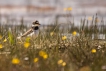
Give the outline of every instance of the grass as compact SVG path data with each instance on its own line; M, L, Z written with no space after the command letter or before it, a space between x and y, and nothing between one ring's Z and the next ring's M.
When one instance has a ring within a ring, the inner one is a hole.
M104 34L106 38L106 32L105 26L103 20L99 21L99 22L97 21L98 17L96 16L97 17L93 17L93 19L89 21L90 20L83 19L85 20L81 20L81 26L78 27L74 26L74 23L67 23L69 28L65 27L60 28L60 25L57 23L53 24L55 25L49 25L45 30L43 26L43 30L40 30L40 32L37 38L26 37L21 39L21 40L16 39L19 35L21 30L22 34L26 28L26 30L29 28L23 25L23 24L19 26L11 26L11 30L8 29L9 26L8 25L2 26L4 25L0 25L0 36L1 34L0 43L0 71L42 71L105 71L106 69L106 56L105 58L106 52L106 41L104 40L98 40L98 35L100 34ZM94 39L92 39L92 34L94 34ZM101 26L98 26L100 22ZM23 23L22 21L21 23Z

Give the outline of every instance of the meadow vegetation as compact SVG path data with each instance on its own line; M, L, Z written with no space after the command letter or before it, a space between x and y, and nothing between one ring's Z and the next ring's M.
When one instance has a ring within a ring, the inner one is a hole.
M64 26L61 26L62 25L54 22L54 25L49 25L45 28L46 27L42 27L43 30L40 30L40 32L37 38L32 38L29 36L25 37L21 39L17 39L21 32L22 33L30 27L26 27L21 21L22 25L16 26L0 25L0 71L105 71L106 69L106 41L104 38L103 40L98 38L98 35L103 34L106 39L106 34L105 21L104 23L103 19L98 19L98 17L96 16L91 18L85 19L81 19L81 21L80 26L74 26L74 21L73 23L71 22L67 23L68 27L64 27L67 24L63 24Z

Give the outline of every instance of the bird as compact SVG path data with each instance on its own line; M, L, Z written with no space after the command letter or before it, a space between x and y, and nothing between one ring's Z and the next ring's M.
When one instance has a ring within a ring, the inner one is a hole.
M39 20L38 22L37 20L33 22L31 28L25 32L25 33L18 37L17 38L19 39L23 37L25 37L29 35L33 37L36 37L37 36L39 32L39 27L40 25Z

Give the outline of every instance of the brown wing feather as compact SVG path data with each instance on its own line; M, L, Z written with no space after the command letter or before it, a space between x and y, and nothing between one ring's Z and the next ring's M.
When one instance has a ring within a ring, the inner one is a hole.
M31 33L33 32L32 28L30 29L21 36L22 37L26 36Z

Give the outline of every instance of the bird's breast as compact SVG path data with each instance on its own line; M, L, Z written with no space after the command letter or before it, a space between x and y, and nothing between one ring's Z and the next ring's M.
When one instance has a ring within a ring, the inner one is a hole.
M40 28L37 26L32 28L34 29L32 30L38 30Z
M36 35L40 34L39 33L39 30L33 30L33 34Z

